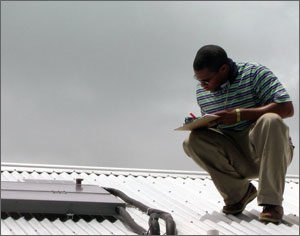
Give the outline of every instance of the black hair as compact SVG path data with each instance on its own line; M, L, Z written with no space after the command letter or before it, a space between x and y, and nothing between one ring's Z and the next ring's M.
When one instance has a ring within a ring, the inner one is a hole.
M215 45L205 45L199 49L194 60L193 65L194 70L197 71L208 68L207 69L213 72L217 72L222 65L224 64L228 64L229 62L227 55L227 54L224 49L219 46Z

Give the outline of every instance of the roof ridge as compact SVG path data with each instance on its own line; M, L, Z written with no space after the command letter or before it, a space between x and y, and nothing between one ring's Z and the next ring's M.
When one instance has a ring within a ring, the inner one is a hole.
M1 162L1 170L7 170L11 171L16 170L38 171L46 171L53 172L55 168L55 172L78 172L99 173L120 174L127 175L150 176L160 176L195 177L209 177L208 173L201 171L172 170L154 169L130 168L108 167L79 166L65 165L41 164L19 163Z
M210 178L209 173L202 171L197 171L175 170L152 169L132 168L106 167L81 166L64 165L44 164L19 163L1 162L1 171L5 170L12 171L34 171L38 172L42 171L55 172L82 172L93 173L114 174L127 175L142 176L169 177L197 178L201 177ZM286 176L286 180L293 180L299 183L299 175L292 175L290 174Z

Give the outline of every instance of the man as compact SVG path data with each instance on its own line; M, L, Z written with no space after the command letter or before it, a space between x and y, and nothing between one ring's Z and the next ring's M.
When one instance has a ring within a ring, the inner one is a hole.
M185 140L183 144L184 150L197 164L209 173L217 189L223 198L225 203L222 211L226 214L239 214L244 210L247 204L257 197L258 205L264 207L259 219L260 221L278 223L282 220L283 214L282 205L286 171L292 160L294 147L289 136L289 128L283 123L283 118L292 117L294 112L290 97L284 87L269 69L257 63L236 63L232 61L221 47L214 45L206 45L198 50L193 65L196 80L200 82L197 87L197 101L203 114L215 114L220 117L207 128L193 130ZM249 181L258 177L258 191Z

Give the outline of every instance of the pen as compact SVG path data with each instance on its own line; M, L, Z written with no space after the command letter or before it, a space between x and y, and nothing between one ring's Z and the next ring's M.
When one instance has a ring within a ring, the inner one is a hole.
M195 119L197 119L197 118L191 111L190 115Z

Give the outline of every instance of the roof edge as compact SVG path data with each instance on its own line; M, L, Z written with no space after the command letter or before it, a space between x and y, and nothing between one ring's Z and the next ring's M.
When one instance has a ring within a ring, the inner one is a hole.
M151 176L160 177L158 176L167 177L200 178L210 178L207 172L201 171L196 171L174 170L152 169L130 168L106 167L81 166L64 165L42 164L18 163L5 162L1 162L1 170L12 171L33 171L38 172L42 171L51 172L81 172L103 174L114 174L140 176Z
M42 164L18 163L5 162L1 162L1 170L14 171L32 171L39 172L43 171L50 172L81 172L101 174L114 174L140 176L171 177L194 178L210 178L209 173L202 171L196 171L174 170L152 169L128 168L106 167L80 166L64 165ZM295 180L299 183L299 175L292 175L290 174L285 176L287 180Z

